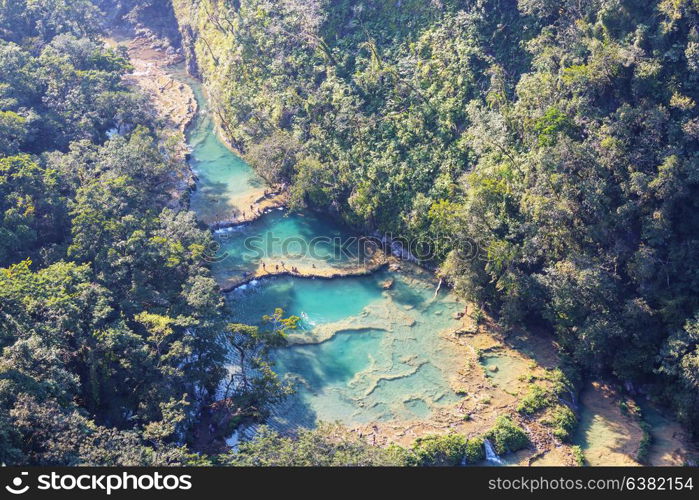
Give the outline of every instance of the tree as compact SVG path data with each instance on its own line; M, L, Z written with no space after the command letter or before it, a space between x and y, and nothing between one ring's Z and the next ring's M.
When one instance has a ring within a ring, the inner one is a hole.
M48 168L43 168L27 155L17 155L0 158L0 232L0 265L6 265L32 254L40 243L45 245L60 241L66 225L66 213L65 201L59 186L59 178L56 172Z

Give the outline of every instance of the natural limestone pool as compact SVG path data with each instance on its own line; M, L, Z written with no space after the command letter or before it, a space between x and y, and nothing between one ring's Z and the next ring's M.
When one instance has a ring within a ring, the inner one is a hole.
M273 415L271 425L285 429L314 425L319 421L339 421L349 425L384 421L429 419L436 408L452 405L458 401L453 384L460 358L447 333L460 325L454 314L465 308L453 295L443 291L436 295L437 283L429 274L410 265L404 265L401 272L382 270L367 275L327 279L290 276L272 276L239 286L227 294L234 321L260 325L262 316L282 307L286 314L302 317L298 330L289 336L289 346L274 351L275 370L284 378L293 382L296 392ZM263 262L269 270L300 268L323 274L334 270L338 272L361 265L364 249L350 233L332 220L310 213L290 214L283 210L272 210L251 222L214 231L215 237L220 246L213 264L214 275L223 286L259 269ZM197 188L192 195L191 206L201 220L210 223L227 219L245 209L247 201L265 186L244 161L225 146L217 136L200 85L190 80L198 100L199 113L188 135L191 153L190 162L197 177Z
M290 271L294 268L313 273L323 273L340 272L360 267L367 257L361 242L357 238L341 228L330 219L310 213L302 214L290 214L280 209L275 209L252 222L233 227L227 227L215 231L215 237L220 247L216 261L213 265L213 272L221 284L239 279L265 265L269 273L276 272Z
M237 322L260 323L261 314L270 313L270 307L283 307L286 313L301 316L300 328L289 337L290 346L274 352L277 373L294 381L297 391L284 406L275 412L271 424L284 429L298 425L312 426L318 421L339 421L348 425L382 421L428 419L436 407L454 404L459 399L452 388L460 359L447 334L459 325L453 314L464 307L447 294L434 298L435 283L412 273L393 273L385 271L366 276L328 280L295 278L274 278L239 288L228 295ZM390 279L395 280L392 288L384 291L383 284Z
M383 269L364 275L327 279L282 275L251 279L225 295L232 311L231 321L258 324L277 307L301 318L298 330L289 336L289 345L273 352L276 372L295 386L295 393L273 411L269 424L281 431L290 431L301 426L312 427L319 421L338 421L350 426L403 423L409 428L448 413L460 415L463 384L463 367L469 351L455 343L453 332L463 324L454 316L466 306L445 290L435 294L437 284L430 274L406 263L400 272ZM297 268L304 274L348 274L366 262L365 247L353 242L349 249L337 250L353 235L331 219L310 213L292 214L276 208L250 222L216 230L213 235L220 246L211 268L224 289L265 264L270 272L280 265L282 272ZM200 110L188 133L191 166L197 177L197 189L192 193L191 206L203 222L210 224L234 219L265 191L265 185L247 163L225 146L218 137L200 85L187 77L196 95ZM618 414L618 405L587 389L581 401L580 424L576 439L590 464L633 464L638 431ZM514 353L494 351L479 359L488 382L511 396L523 390L520 375L529 371L528 362ZM650 421L654 440L649 457L650 464L681 464L687 454L678 426L665 418L661 423ZM494 391L486 385L483 394L471 395L465 409ZM499 464L520 463L520 456L505 457ZM475 386L481 386L477 376L471 371ZM553 464L563 459L555 456Z

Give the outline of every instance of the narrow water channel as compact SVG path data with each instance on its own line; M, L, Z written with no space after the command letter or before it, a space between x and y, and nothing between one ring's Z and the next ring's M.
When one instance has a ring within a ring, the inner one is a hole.
M238 156L232 153L221 141L215 131L215 124L208 107L201 85L193 79L178 73L177 77L185 81L193 89L198 105L199 110L187 134L188 145L193 152L190 159L190 166L197 176L197 189L191 194L191 208L196 212L199 219L208 224L238 216L248 203L250 196L264 188L264 181Z

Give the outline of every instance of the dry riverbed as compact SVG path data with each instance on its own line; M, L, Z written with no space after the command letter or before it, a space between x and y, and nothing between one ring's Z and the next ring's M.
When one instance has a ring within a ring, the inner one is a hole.
M125 82L138 88L149 98L160 118L164 120L167 128L178 130L183 133L197 112L197 103L192 89L187 85L175 79L171 73L172 67L184 62L184 58L173 49L160 48L153 41L124 32L114 32L110 37L103 39L106 45L113 48L124 46L127 51L133 70L130 74L126 75Z

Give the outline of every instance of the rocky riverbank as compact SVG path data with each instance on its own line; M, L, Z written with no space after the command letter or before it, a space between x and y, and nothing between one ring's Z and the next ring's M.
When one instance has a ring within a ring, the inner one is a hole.
M185 62L180 49L175 49L164 42L138 34L129 30L113 30L103 41L107 46L117 50L125 49L133 70L123 77L126 84L139 90L148 98L165 135L163 139L173 145L181 162L185 162L188 150L184 133L197 112L197 104L192 88L173 76L173 69ZM171 199L170 207L175 208L182 205L187 193L195 186L195 177L189 168L182 168L177 173L177 187L170 193Z
M189 86L178 80L172 75L173 67L184 64L184 58L180 50L172 47L163 47L162 43L131 32L122 30L111 33L109 37L104 39L105 45L115 48L121 46L125 48L134 71L124 77L126 83L140 89L149 99L166 128L177 130L184 134L185 130L195 116L197 109L197 104L193 91Z

